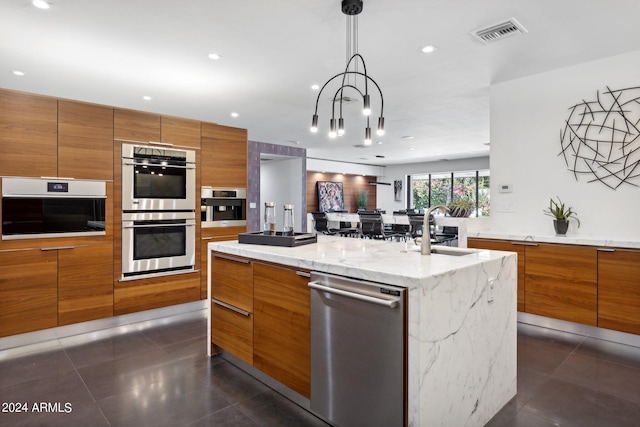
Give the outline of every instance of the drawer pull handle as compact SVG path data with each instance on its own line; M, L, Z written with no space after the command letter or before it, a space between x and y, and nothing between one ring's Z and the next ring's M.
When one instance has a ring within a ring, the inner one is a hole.
M231 305L218 300L212 298L211 301L215 304L247 317L248 317L252 314L251 313Z
M303 277L308 278L312 277L310 276L312 275L308 272L300 271L296 271L296 274Z
M56 247L50 247L42 248L39 250L44 251L60 250L75 249L75 246L58 246Z
M251 261L247 259L241 258L237 258L232 256L224 255L222 255L217 253L213 255L215 256L214 257L231 261L239 262L240 263L249 264Z

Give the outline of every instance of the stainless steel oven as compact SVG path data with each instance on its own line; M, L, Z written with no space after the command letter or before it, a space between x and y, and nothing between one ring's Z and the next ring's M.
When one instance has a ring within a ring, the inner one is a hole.
M106 235L105 226L106 181L76 180L49 178L2 177L2 240L100 235Z
M206 228L221 227L242 226L246 226L246 189L230 188L223 188L207 187L203 186L201 189L201 227Z
M165 211L170 210L195 211L196 207L195 184L196 180L195 151L170 147L161 147L126 144L122 144L122 211Z
M123 213L122 220L123 231L122 236L123 245L122 250L122 268L123 278L139 278L194 271L195 257L195 212L138 212L136 213Z

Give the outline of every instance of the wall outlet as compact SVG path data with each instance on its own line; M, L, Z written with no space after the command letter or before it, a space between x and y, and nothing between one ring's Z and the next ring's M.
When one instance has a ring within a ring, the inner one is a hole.
M254 202L250 202L249 207L251 209L255 209L257 206L258 205Z
M494 290L495 278L489 278L487 284L487 302L492 302L494 299Z

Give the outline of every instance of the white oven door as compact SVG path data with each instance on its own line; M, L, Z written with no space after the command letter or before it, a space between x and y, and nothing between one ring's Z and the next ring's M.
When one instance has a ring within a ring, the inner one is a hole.
M168 213L143 213L123 214L122 251L122 268L123 278L133 279L186 272L194 270L195 254L195 222L194 213L188 212L170 212Z

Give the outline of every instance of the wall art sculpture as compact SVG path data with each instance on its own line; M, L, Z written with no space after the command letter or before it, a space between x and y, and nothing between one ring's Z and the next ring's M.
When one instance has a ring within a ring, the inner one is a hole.
M639 187L632 181L640 176L640 87L613 90L606 86L606 90L596 92L595 100L585 100L569 108L569 116L560 134L562 152L558 155L563 155L567 166L577 180L582 176L588 177L586 182L599 182L612 189L616 189L624 184Z

